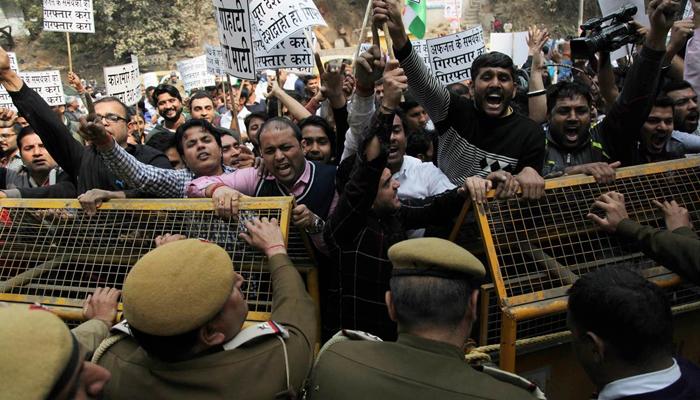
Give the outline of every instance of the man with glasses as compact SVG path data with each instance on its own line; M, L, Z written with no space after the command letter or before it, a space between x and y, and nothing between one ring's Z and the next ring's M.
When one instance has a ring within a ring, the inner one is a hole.
M56 116L46 102L34 91L25 85L17 74L9 68L9 58L6 52L0 48L0 82L8 91L17 109L27 120L41 139L45 147L61 168L74 180L81 202L88 211L94 210L102 201L112 198L139 197L143 195L138 189L131 187L111 173L92 145L84 146L73 138L69 131ZM147 146L127 144L128 125L131 115L129 109L119 99L112 97L104 97L94 103L95 115L90 117L96 124L104 126L104 130L115 138L116 143L140 161L162 168L171 168L170 163L164 154ZM41 197L57 197L52 186L36 189L45 191ZM13 112L8 109L0 113L0 119L13 119Z

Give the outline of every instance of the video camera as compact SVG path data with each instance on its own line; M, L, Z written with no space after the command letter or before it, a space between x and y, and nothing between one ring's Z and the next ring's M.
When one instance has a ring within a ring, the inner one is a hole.
M602 51L607 52L611 52L627 44L635 42L640 38L635 27L631 22L634 16L637 12L637 7L632 5L625 5L614 13L600 18L591 18L581 25L581 37L570 40L572 58L577 59L587 59L593 56L597 52ZM602 25L609 20L611 22L604 26Z

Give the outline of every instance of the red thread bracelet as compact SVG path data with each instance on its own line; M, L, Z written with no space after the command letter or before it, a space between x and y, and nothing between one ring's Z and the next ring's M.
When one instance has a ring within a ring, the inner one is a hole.
M205 189L205 191L208 190L210 190L210 196L213 197L214 193L218 188L226 186L225 184L221 183L217 183L215 184L210 186ZM212 189L209 189L210 188Z

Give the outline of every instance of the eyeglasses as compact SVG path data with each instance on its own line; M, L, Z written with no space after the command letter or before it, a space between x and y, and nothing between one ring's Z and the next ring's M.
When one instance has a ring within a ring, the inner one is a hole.
M111 122L116 123L122 120L126 122L128 122L128 120L127 119L120 116L112 113L107 114L103 116L98 114L95 115L95 122L100 122L105 119Z
M17 135L16 133L12 133L10 134L0 134L0 140L6 140L12 137Z

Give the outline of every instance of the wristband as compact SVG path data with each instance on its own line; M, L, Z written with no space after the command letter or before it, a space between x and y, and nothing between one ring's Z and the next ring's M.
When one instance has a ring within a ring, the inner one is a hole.
M226 185L222 183L217 183L212 185L211 185L205 189L205 191L206 193L206 190L210 190L210 197L213 197L214 193L217 189Z
M539 96L547 93L546 89L540 89L542 90L537 90L526 93L528 98L533 97Z

